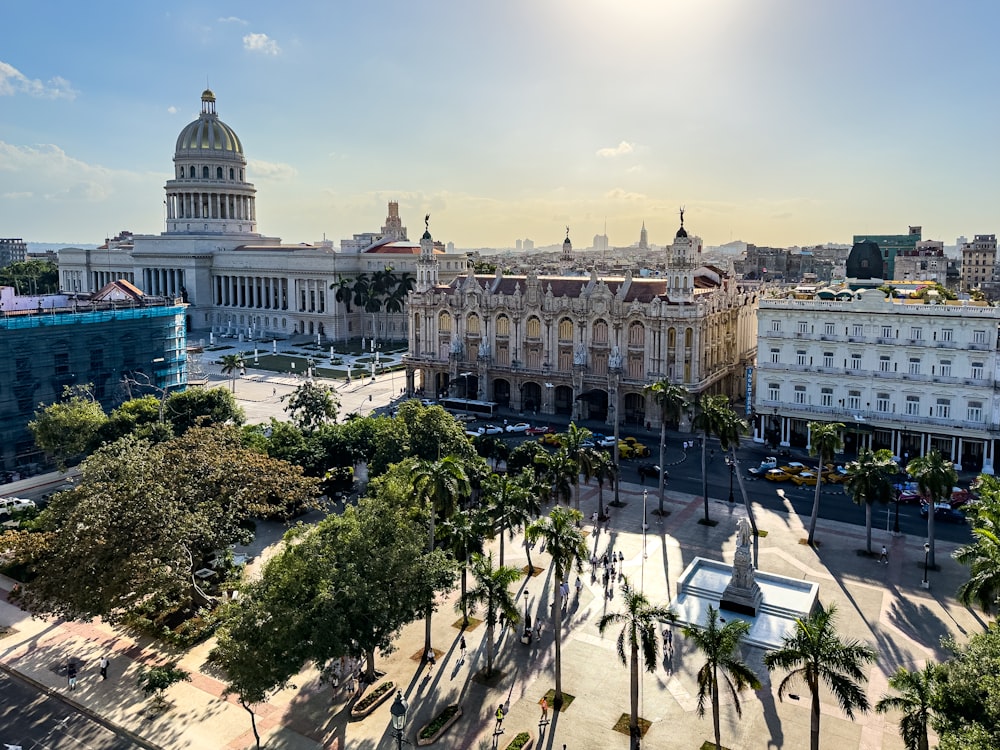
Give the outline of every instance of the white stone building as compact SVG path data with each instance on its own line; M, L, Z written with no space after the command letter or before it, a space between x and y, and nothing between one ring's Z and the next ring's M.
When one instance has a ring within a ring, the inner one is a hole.
M826 299L761 298L758 309L758 355L755 402L755 440L804 447L809 445L809 422L843 422L846 454L854 454L859 447L886 448L901 458L914 458L935 448L962 470L993 473L995 440L1000 436L1000 398L995 394L1000 364L998 349L1000 309L971 303L924 304L922 300L889 300L875 288L855 294L848 292Z
M415 274L420 245L408 241L396 204L392 202L382 232L359 234L343 242L339 252L330 241L284 245L281 240L257 232L256 188L247 179L244 146L232 128L217 118L215 93L207 89L201 96L201 115L182 129L175 146L173 176L166 184L166 231L157 235L124 235L98 249L65 248L58 253L61 291L91 293L112 281L125 278L148 294L181 297L186 303L188 332L262 338L306 335L327 341L367 338L406 340L405 312L372 315L337 302L332 284L392 267L395 274ZM434 247L443 278L452 278L466 269L465 255L444 253L443 247Z

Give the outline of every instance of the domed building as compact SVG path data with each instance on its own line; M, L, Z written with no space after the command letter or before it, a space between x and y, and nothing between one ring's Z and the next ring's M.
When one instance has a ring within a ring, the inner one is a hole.
M390 202L387 219L380 232L364 232L342 241L338 250L331 241L292 244L258 233L255 186L249 181L243 143L234 129L218 117L215 92L206 89L201 95L201 114L180 131L174 147L172 178L165 183L165 225L162 234L121 234L96 250L65 248L59 251L60 284L64 293L93 293L112 281L125 280L151 295L178 297L188 304L186 322L193 341L210 340L210 334L257 339L305 336L327 343L363 338L402 341L407 338L405 313L395 312L374 316L338 301L333 286L392 268L394 274L416 276L421 246L408 240L395 202ZM438 258L442 278L451 279L464 271L468 262L464 254L445 254L442 245L431 249Z

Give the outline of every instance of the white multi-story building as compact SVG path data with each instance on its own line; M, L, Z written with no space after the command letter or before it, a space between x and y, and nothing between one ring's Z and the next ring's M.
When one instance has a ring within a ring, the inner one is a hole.
M829 299L761 298L758 309L758 352L754 419L755 440L808 448L810 422L842 422L846 454L854 454L859 447L885 448L901 458L913 458L935 449L963 470L993 473L995 440L1000 436L1000 402L996 390L1000 364L998 344L1000 309L964 301L925 305L924 300L891 300L875 288L855 293L828 294Z
M59 273L62 292L93 293L111 281L124 279L151 295L181 297L187 305L186 323L189 331L264 338L303 335L337 341L367 337L400 340L406 339L406 316L402 310L375 315L336 299L335 285L392 268L394 274L415 274L421 246L408 240L395 202L390 202L387 219L380 232L358 234L342 242L339 252L330 241L285 245L280 239L258 233L256 189L248 180L245 150L234 130L218 118L214 92L202 92L200 116L183 128L176 142L171 179L165 184L166 230L159 234L124 234L96 249L65 248L59 251ZM463 254L446 254L442 246L435 246L443 279L449 279L465 271L467 260Z

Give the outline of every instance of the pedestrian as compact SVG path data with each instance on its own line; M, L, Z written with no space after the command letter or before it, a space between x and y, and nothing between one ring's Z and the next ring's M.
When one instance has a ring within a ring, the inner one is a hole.
M467 648L466 641L464 635L462 635L460 641L461 661L460 663L464 662L466 657Z
M105 655L101 659L99 665L100 674L103 680L107 680L107 675L109 664L109 658Z
M881 553L878 562L883 563L887 565L888 563L888 552L886 546L883 544L881 548Z
M76 663L72 660L70 660L67 665L67 670L68 686L70 690L75 690L76 686L78 672Z
M276 387L273 387L272 391L272 395L275 396L276 396Z
M596 525L598 521L598 513L595 509L591 515L591 520L592 524Z
M608 555L606 551L602 556L601 562L604 568L606 569L608 565Z
M668 626L665 633L668 649L672 654L673 651L673 640L672 629Z
M498 707L495 714L496 718L496 722L495 731L497 733L501 731L503 721L505 716L504 710L504 706L501 702Z
M575 583L575 587L577 599L579 599L581 591L583 585L580 577L578 575Z
M541 713L540 722L547 722L548 708L549 708L547 699L544 695L540 703L541 709Z
M428 664L428 674L432 673L436 662L436 656L433 649L428 649L426 657Z

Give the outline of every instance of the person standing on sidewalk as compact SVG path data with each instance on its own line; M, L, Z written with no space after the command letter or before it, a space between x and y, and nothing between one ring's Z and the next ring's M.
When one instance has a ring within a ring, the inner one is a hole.
M76 663L72 660L69 660L67 667L68 686L70 690L75 690L76 686L78 672Z
M109 664L109 660L107 655L103 655L100 661L99 666L100 673L102 680L107 680L107 675Z

